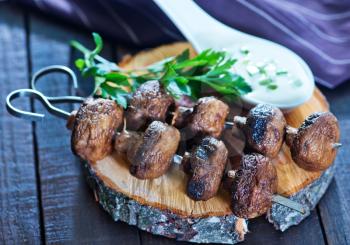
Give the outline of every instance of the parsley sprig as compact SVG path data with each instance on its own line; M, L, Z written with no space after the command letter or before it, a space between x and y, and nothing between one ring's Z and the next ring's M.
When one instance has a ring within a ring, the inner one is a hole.
M91 51L75 40L71 41L71 45L80 51L84 54L84 58L80 58L75 61L75 65L81 72L84 77L93 77L95 82L94 94L106 98L112 99L125 108L127 107L127 97L141 84L150 80L159 80L168 93L172 95L175 99L179 99L183 96L188 96L194 99L198 99L202 88L207 87L229 98L234 98L250 92L251 88L242 77L232 72L231 68L237 60L232 58L224 51L216 51L209 49L202 52L192 59L188 50L186 50L178 56L168 58L144 68L143 70L125 70L119 67L115 64L99 56L103 46L102 38L97 33L93 33L93 37L96 47Z

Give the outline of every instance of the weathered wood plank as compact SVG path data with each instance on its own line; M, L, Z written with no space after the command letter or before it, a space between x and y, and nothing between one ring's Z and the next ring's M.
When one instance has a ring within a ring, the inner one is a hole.
M344 197L340 186L336 177L335 179L331 184L328 191L320 202L319 205L319 210L323 225L328 244L331 245L345 245L350 243L350 239L349 214L348 210L349 200L348 202L349 197Z
M38 203L35 168L35 163L32 126L30 122L15 118L8 114L5 108L5 99L8 93L15 89L23 88L28 86L28 73L25 30L23 14L19 11L12 8L4 4L0 4L0 111L0 244L40 244L40 215ZM30 110L30 105L29 100L16 101L16 106L26 110Z
M65 127L65 121L49 116L45 123L37 124L36 131L38 146L42 192L42 201L45 226L46 242L51 243L64 242L95 243L107 243L123 242L127 244L137 244L139 240L137 230L122 223L115 223L112 218L107 215L94 200L93 195L87 185L80 166L80 162L75 158L70 149L70 133ZM33 16L30 19L30 46L33 72L47 65L60 64L72 66L73 62L73 57L77 53L72 53L68 43L73 38L86 41L91 39L89 34L83 35L75 30L45 22L41 19ZM58 75L53 75L47 78L43 78L38 87L46 94L57 95L67 94L70 89L65 77ZM34 108L38 111L45 111L41 105L36 104ZM62 108L68 111L72 110L72 106L65 104Z
M337 117L338 117L342 134L341 139L343 146L339 151L336 161L337 167L334 181L326 194L319 204L319 210L326 236L329 244L350 244L350 230L349 226L350 222L350 216L348 211L350 207L350 167L349 163L350 151L350 141L346 134L350 129L350 121L348 117L348 113L344 110L343 103L349 104L349 101L343 93L339 92L340 96L343 94L343 98L339 97L333 99L334 103L332 104L333 110ZM350 92L348 88L347 92Z
M311 215L301 222L298 226L294 226L290 228L284 232L277 231L262 217L255 219L250 221L248 225L250 232L246 236L245 242L248 244L288 244L294 245L295 244L313 244L318 245L325 244L323 236L319 218L315 210L311 212Z
M323 91L329 100L332 112L338 117L341 130L341 142L343 146L339 151L336 161L336 168L334 181L319 204L319 211L322 221L323 226L327 239L328 244L350 244L350 215L348 210L350 209L350 140L348 136L350 129L350 118L349 107L350 99L349 95L350 91L350 83L348 82L335 89L336 90L323 89Z

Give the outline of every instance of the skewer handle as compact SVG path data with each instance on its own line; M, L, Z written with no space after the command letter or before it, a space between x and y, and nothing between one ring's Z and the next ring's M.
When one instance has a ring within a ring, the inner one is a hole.
M70 114L70 113L53 106L45 96L40 92L36 90L30 89L20 89L13 91L9 94L8 95L6 99L6 107L9 113L14 116L17 117L22 118L33 121L38 121L42 120L45 116L44 114L37 113L25 111L17 108L13 106L12 101L17 98L20 97L28 97L37 99L44 105L48 112L60 118L67 119L69 118Z
M341 147L343 145L340 143L333 143L332 146L334 149L337 149Z

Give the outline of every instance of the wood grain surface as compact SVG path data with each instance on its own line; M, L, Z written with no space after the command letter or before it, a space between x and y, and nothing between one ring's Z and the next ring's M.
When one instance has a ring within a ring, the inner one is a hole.
M40 211L36 179L35 156L33 140L33 131L32 124L17 118L9 116L5 107L5 99L8 93L15 89L27 87L29 82L26 46L26 37L24 23L24 17L21 11L0 8L0 119L0 243L16 244L20 243L39 244L41 236L40 231ZM30 110L30 100L24 100L17 101L16 106L26 110Z
M116 223L95 203L93 195L88 188L80 168L80 164L70 151L70 143L64 123L52 118L44 124L36 122L36 127L32 130L31 123L14 118L4 110L4 99L7 93L14 89L28 87L28 71L32 72L44 65L61 62L72 66L72 59L78 55L68 47L67 42L73 36L92 47L90 33L77 30L70 25L65 25L50 16L40 16L26 9L11 6L6 2L0 2L0 132L0 156L0 244L43 244L47 243L64 244L145 244L149 245L164 244L185 244L185 243L149 234L122 223ZM339 119L344 147L339 151L335 179L315 211L305 221L283 233L276 231L263 217L250 221L250 232L243 244L332 244L349 244L350 238L348 211L350 207L350 143L348 138L350 127L350 83L347 83L334 90L322 89L328 100L332 110ZM126 53L136 51L107 40L106 43L112 43L111 48L107 53L113 58L120 58ZM47 83L43 79L40 88L55 94L69 92L60 90L60 85L53 85L49 78ZM30 105L27 100L15 103L22 108L29 109ZM81 80L80 86L87 89L92 87L85 81ZM67 82L58 75L54 82ZM43 109L36 104L37 111ZM36 143L34 138L42 140ZM40 51L41 45L45 52ZM41 171L36 174L36 168ZM35 67L31 68L31 62ZM35 45L31 43L35 40Z

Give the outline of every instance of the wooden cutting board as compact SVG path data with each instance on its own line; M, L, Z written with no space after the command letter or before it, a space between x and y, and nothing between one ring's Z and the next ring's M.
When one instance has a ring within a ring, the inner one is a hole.
M124 156L113 154L94 164L86 164L89 178L97 198L105 209L117 220L122 220L153 233L188 241L233 243L242 240L247 229L245 220L233 216L230 207L230 196L228 192L222 190L214 197L207 201L194 202L186 194L187 177L178 166L173 166L168 173L154 180L140 180L130 175L128 168L129 164ZM310 193L310 184L321 177L322 172L308 172L298 167L291 158L289 147L284 145L277 158L272 161L278 172L278 193L285 196L296 195L308 187L307 194L316 196L317 201L324 190L317 189L317 193ZM189 48L192 55L196 54L189 43L176 43L170 45L166 45L153 49L141 52L133 56L126 56L119 65L126 68L139 68L153 63L167 57L176 55ZM316 88L312 97L307 103L285 114L288 124L297 128L307 116L313 112L329 110L328 103L320 91ZM327 173L321 183L328 183L332 175Z

